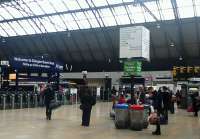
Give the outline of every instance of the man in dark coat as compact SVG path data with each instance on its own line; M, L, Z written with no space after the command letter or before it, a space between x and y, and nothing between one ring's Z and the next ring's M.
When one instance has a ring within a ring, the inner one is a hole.
M49 83L44 91L45 104L46 108L46 118L47 120L51 120L52 110L50 107L50 104L53 99L54 99L55 95L55 94L50 84Z
M199 95L198 92L194 92L191 96L192 100L192 104L194 112L194 116L197 117L198 117L198 109L199 109L197 105L198 100L196 99Z
M81 91L81 93L80 97L81 103L80 107L83 112L82 115L82 126L89 126L90 122L90 118L91 114L92 106L96 104L96 100L92 95L90 89L86 86L84 86Z

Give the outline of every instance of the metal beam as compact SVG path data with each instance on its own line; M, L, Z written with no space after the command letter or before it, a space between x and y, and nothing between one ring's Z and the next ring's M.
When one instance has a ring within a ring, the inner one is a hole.
M13 19L8 19L5 21L6 20L0 21L0 23L6 22L9 22L19 20L24 20L36 18L40 18L48 16L61 15L66 14L70 14L80 12L92 11L93 10L97 11L103 9L116 8L114 7L126 6L131 5L134 3L132 2L126 2L118 4L114 4L107 6L109 5L104 6L92 7L91 6L88 8L73 10L69 10L61 12L57 12L51 13L44 15L46 14L38 15L34 15L26 17L22 17ZM6 5L9 6L11 5Z

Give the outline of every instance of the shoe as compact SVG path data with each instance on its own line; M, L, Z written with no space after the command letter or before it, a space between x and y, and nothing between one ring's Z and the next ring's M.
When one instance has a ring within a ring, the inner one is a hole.
M151 135L161 135L161 132L155 131L151 133L153 134Z

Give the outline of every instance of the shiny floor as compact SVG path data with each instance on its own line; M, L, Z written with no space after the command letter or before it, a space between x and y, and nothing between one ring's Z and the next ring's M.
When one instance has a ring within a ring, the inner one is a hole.
M156 128L153 126L149 126L149 128L142 131L132 131L127 129L125 130L119 130L115 129L113 122L109 117L109 112L111 107L111 103L99 103L92 109L91 126L89 127L80 127L81 119L81 111L79 110L79 106L74 105L72 106L64 106L54 111L53 115L53 119L50 121L46 121L45 116L45 109L41 108L26 109L18 110L12 110L0 111L0 139L200 139L200 118L195 118L190 114L181 110L177 110L175 115L169 115L169 125L162 126L162 136L154 136L150 133Z

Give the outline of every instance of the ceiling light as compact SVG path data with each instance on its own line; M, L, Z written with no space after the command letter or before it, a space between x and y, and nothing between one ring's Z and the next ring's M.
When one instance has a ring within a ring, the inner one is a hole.
M182 56L180 56L179 59L181 62L183 60Z
M160 29L160 24L157 24L156 27L158 29Z
M170 47L174 47L175 45L172 41L170 44Z

